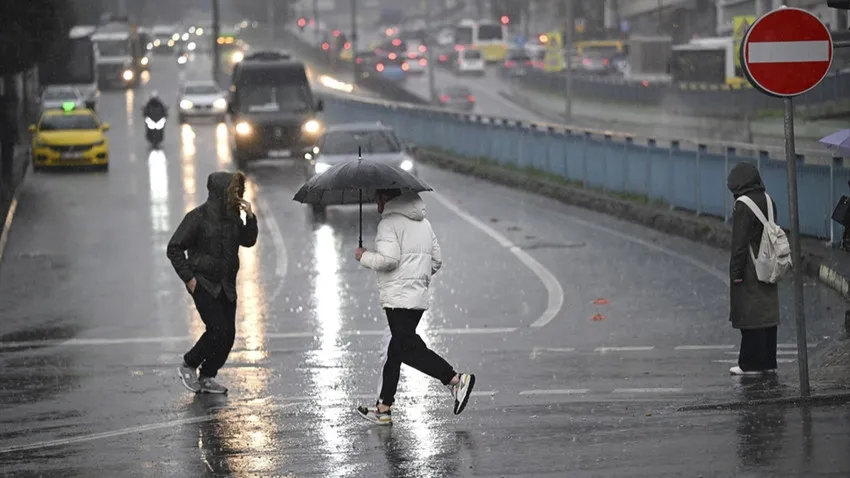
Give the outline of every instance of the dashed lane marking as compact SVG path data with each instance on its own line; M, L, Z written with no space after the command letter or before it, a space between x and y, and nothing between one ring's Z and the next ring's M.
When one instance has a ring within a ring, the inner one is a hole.
M619 389L614 389L612 393L632 393L636 394L653 393L678 393L683 392L683 388L617 388Z
M612 352L617 352L640 351L651 351L656 348L653 346L623 346L621 347L599 347L594 350L597 352L603 353Z
M531 326L536 328L545 326L557 316L564 304L564 291L558 279L542 264L507 238L457 206L439 193L434 193L431 195L444 206L466 222L480 230L492 238L503 247L507 248L540 279L547 291L548 297L547 306L543 313Z
M538 389L534 390L527 390L519 392L519 395L523 396L542 395L569 395L586 394L590 392L590 389L559 389L545 390Z
M213 414L203 416L181 419L158 423L125 428L112 431L77 436L60 439L38 442L27 444L9 446L0 448L0 454L6 454L14 452L35 450L92 441L117 437L127 435L147 432L178 427L178 426L201 423L214 420L218 418ZM273 409L284 409L297 405L294 403L285 403L287 404L274 405ZM227 409L230 407L218 407L218 409Z
M787 355L793 355L795 356L799 353L795 350L789 350L785 349L787 350L777 350L777 354L778 356ZM740 353L736 352L726 352L726 355L737 355Z
M728 350L733 349L737 346L733 345L681 345L674 348L674 350L686 350L690 351L707 350Z
M727 359L723 360L714 360L711 362L715 363L734 364L738 364L738 360L736 359ZM796 362L796 359L787 359L777 358L777 363L792 363Z
M531 360L537 357L542 353L546 352L547 353L564 353L573 352L577 349L571 347L561 348L552 348L534 347L530 355Z
M336 403L354 400L376 400L376 394L362 394L329 396L323 396L321 400L324 404L331 403ZM428 398L443 397L447 396L446 392L439 393L435 392L420 394L406 394L400 393L395 395L397 400L411 400ZM316 396L295 396L291 397L281 397L277 399L286 402L307 402L311 403L316 401ZM495 391L473 391L470 396L477 397L493 397L499 392Z

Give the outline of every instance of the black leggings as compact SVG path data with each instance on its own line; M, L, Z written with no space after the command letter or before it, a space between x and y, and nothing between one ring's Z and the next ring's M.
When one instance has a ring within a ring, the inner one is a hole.
M754 329L740 329L742 338L738 362L740 368L744 371L758 371L775 370L777 366L777 326Z
M416 333L416 329L424 312L423 310L407 309L392 309L385 309L391 334L382 375L382 381L378 403L388 406L393 405L400 375L400 369L402 363L441 381L444 385L448 385L456 374L452 366L445 360L433 351L429 349L420 336Z
M191 350L184 355L184 362L192 368L201 367L199 374L202 377L215 377L218 371L225 363L234 343L235 337L235 324L236 302L228 299L224 291L220 291L216 298L198 282L193 296L196 307L202 320L206 326L206 330Z

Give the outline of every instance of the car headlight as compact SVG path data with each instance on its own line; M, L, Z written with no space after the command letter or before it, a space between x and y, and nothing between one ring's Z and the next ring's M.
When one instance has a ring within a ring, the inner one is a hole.
M308 120L303 126L303 130L307 133L311 134L315 134L319 132L321 128L321 124L316 120Z
M189 110L193 107L193 103L191 101L187 100L183 99L185 100L181 100L179 105L181 109L185 110Z
M325 172L330 169L331 166L327 163L317 162L315 165L315 170L316 174L321 174Z
M106 141L105 140L101 140L101 141L96 142L92 144L92 147L99 147L104 145Z
M190 42L187 46L187 47L189 51L193 51L195 50L197 46L195 42Z
M178 61L178 64L184 64L187 62L187 58L184 56L180 56L177 61Z
M126 69L123 73L123 79L126 81L130 81L134 78L134 74L132 70L128 69Z
M216 99L213 103L213 106L215 109L222 110L226 109L227 105L227 101L223 98L218 98L220 99Z
M414 165L413 161L409 160L405 160L400 164L400 168L405 171L409 171L414 168L413 167Z
M176 33L175 32L172 36L172 41L178 41L180 38L180 34Z
M244 53L242 52L236 51L232 56L232 60L237 63L243 61L244 59Z
M171 40L169 40L167 44L169 48L170 47L173 47L175 44L175 40L173 39Z
M183 41L187 41L189 39L189 35L188 33L184 33L181 38Z
M252 129L251 125L246 122L239 122L236 126L236 133L241 136L246 136L251 134L252 133Z
M149 58L147 57L143 57L141 61L141 64L144 65L148 65L149 61Z

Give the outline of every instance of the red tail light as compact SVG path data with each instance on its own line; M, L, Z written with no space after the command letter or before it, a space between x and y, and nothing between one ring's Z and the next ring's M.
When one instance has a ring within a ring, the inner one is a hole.
M443 54L439 56L439 61L443 61L444 62L448 60L448 56Z
M395 46L400 46L401 44L401 40L397 38L393 40L392 43Z
M465 49L464 45L455 45L455 50L458 51L463 51Z
M330 46L329 43L326 42L322 44L322 49L324 50L328 50Z
M397 54L395 53L390 53L388 56L388 57L390 60L394 60L397 59Z
M591 63L592 63L590 59L584 59L583 62L584 65L591 65Z
M440 98L441 102L445 103L450 101L451 98L450 97L446 95L442 95Z
M427 60L425 59L421 59L420 58L419 63L422 66L426 66L427 64Z
M402 70L404 71L408 71L409 69L410 68L408 63L404 62L401 66Z
M348 50L349 49L351 48L351 43L347 42L344 45L344 49Z
M338 37L341 33L341 31L337 29L333 31L333 36Z
M361 64L363 63L363 59L361 58L357 58L356 61L357 64Z
M407 56L409 57L407 58L413 59L417 57L417 54L412 52L409 52Z
M376 67L377 71L380 72L384 71L384 65L381 63L379 63Z
M504 66L508 68L512 68L516 66L516 64L514 61L510 60L509 60L504 63Z
M423 53L427 51L427 47L424 45L420 45L419 47L419 51Z
M477 101L473 95L468 95L467 97L468 101L473 102Z

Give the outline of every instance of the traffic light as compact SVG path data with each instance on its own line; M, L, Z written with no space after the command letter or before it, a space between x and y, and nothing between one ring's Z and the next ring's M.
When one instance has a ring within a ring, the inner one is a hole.
M850 10L850 0L828 0L827 3L828 7L843 10Z
M306 19L302 17L297 20L297 24L299 28L303 30L306 27L307 21Z
M507 15L503 15L500 20L503 25L507 25L510 23L510 19Z

